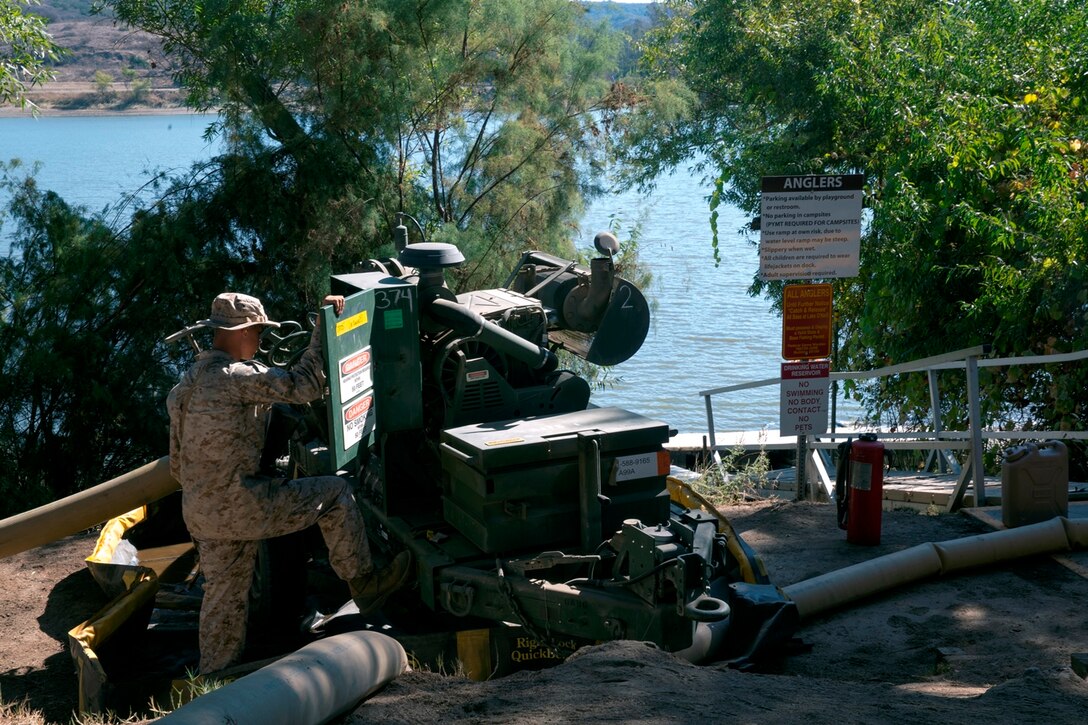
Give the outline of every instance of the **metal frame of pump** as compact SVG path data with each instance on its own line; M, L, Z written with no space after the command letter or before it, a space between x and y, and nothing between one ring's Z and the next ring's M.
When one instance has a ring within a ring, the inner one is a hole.
M372 542L386 549L408 548L416 555L421 603L437 613L518 623L545 642L558 636L595 640L628 637L651 640L673 652L691 645L695 622L724 620L730 612L724 601L708 596L710 582L728 571L726 542L710 516L677 508L667 521L648 524L628 519L610 539L601 540L602 471L599 443L592 435L578 435L578 492L579 540L567 543L579 553L546 552L486 554L443 521L438 480L439 456L425 426L422 393L403 394L405 361L418 361L426 372L426 355L417 350L383 349L381 335L373 339L376 394L389 395L380 377L387 372L393 376L393 398L378 401L373 446L359 445L363 496L360 500ZM620 362L638 350L648 326L648 309L636 287L615 275L611 260L615 241L604 239L597 245L609 258L595 262L590 272L572 262L537 253L526 253L508 282L517 293L539 304L548 322L547 337L538 342L520 337L460 303L444 284L443 269L464 259L449 245L403 245L398 260L370 260L362 274L334 277L334 292L343 294L356 284L371 285L377 276L389 275L391 284L411 285L418 305L419 346L450 331L460 338L477 339L546 376L557 368L549 343L601 364ZM639 315L633 325L620 317L633 311ZM306 457L316 465L322 455L311 451ZM412 335L400 330L401 349ZM567 404L584 409L584 401Z
M717 533L717 520L705 513L675 507L668 523L648 525L630 518L608 541L594 541L591 531L600 529L601 487L601 461L592 436L579 436L579 507L581 543L570 542L583 553L569 554L554 550L529 555L488 558L455 533L450 537L434 537L432 528L420 537L419 526L402 517L388 515L371 499L360 500L372 531L378 532L378 541L395 541L412 551L419 571L420 599L429 609L451 615L517 623L541 643L560 637L573 637L588 641L630 638L652 641L672 652L691 646L694 623L721 621L729 616L728 604L707 594L711 580L726 574L726 536ZM571 571L584 571L587 575L570 579Z

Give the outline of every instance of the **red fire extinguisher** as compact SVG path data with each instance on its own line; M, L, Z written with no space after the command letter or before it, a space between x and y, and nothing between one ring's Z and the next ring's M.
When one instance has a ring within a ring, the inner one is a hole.
M858 441L849 441L839 446L839 464L836 480L836 493L839 527L847 530L847 542L864 545L876 545L880 543L882 508L883 467L885 450L874 434L863 434Z

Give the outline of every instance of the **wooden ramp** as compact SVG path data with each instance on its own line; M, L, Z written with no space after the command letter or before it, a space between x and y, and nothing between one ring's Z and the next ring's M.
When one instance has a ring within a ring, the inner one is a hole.
M957 474L922 473L906 471L889 471L885 473L884 494L885 508L910 507L924 510L933 507L947 508L954 491L958 478ZM986 477L986 501L984 505L1000 505L1000 495L1001 483L999 478ZM973 485L965 491L963 498L963 506L972 508L976 505Z
M755 496L792 498L796 496L796 468L790 465L796 458L797 438L780 436L777 432L761 430L716 433L716 446L709 447L709 435L700 433L682 433L672 437L666 446L678 465L691 467L695 460L705 465L711 450L720 454L739 452L750 454L767 453L773 467L767 476L766 486L753 490ZM884 508L947 509L956 487L959 474L895 470L885 471L883 491ZM986 500L981 506L1001 506L1001 481L999 477L986 476ZM1070 483L1070 501L1088 498L1088 483ZM962 507L976 507L974 485L968 485L963 495ZM891 448L910 449L913 444L909 441L884 442ZM866 431L839 428L838 432L844 434L860 434ZM825 458L830 477L835 478L829 459Z
M896 470L884 472L883 497L885 510L897 508L914 508L925 511L934 508L946 509L955 489L957 478L956 474L931 474ZM791 467L771 470L768 474L768 486L757 489L753 492L759 496L793 498L796 494L796 469ZM987 505L1000 507L1000 479L987 476ZM973 489L969 488L964 495L963 506L975 506Z
M955 488L958 476L951 474L932 474L893 470L885 472L883 487L883 509L888 510L899 508L913 508L925 511L935 509L946 510ZM757 496L791 498L796 497L796 469L791 467L768 471L767 485L752 492ZM1001 480L996 477L986 477L986 507L997 510L997 515L1000 520L1001 490ZM1070 482L1069 487L1069 497L1071 504L1076 501L1084 501L1088 505L1088 483ZM973 488L968 488L963 497L963 507L976 508Z

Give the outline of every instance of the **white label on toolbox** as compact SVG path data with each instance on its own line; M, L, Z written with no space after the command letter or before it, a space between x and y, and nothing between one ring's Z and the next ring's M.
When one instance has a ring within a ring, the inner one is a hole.
M374 399L372 394L368 394L342 409L342 427L344 442L344 451L348 450L354 445L358 443L374 429L374 410L373 405Z
M655 476L659 475L658 464L658 455L656 451L650 453L616 457L615 461L616 469L615 481L619 482L624 481Z

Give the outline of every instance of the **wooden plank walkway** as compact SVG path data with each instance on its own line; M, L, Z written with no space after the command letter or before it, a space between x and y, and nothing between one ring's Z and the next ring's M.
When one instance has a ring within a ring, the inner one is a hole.
M713 449L722 452L741 448L750 452L757 452L761 450L795 450L797 443L796 437L783 437L776 431L759 430L761 431L716 432L716 444ZM708 433L679 433L672 437L665 447L671 451L694 454L710 450Z
M762 451L772 454L772 462L778 459L778 466L768 473L767 486L756 489L753 494L758 496L791 498L796 495L796 468L780 463L789 453L796 450L796 437L785 437L772 430L717 432L714 450L723 453L739 450L754 454ZM883 492L885 509L909 507L927 511L931 508L945 509L954 491L959 474L949 473L944 474L901 470L886 471ZM710 450L708 434L698 433L682 433L673 437L665 446L678 460L704 455ZM1001 481L999 477L986 476L986 507L1001 506ZM1088 498L1088 483L1070 483L1070 501ZM975 508L974 487L970 483L964 494L962 506ZM861 433L865 430L839 429L840 433ZM895 447L909 448L910 441L901 441Z
M927 511L930 507L946 508L953 493L958 477L954 474L921 473L912 471L893 471L885 471L883 490L884 509L888 510L895 508L914 508ZM761 496L775 496L789 498L796 496L796 468L791 467L771 470L768 474L769 487L757 489L754 493ZM986 477L987 505L1000 505L1000 478ZM963 500L963 506L974 506L974 491L969 486Z
M885 508L908 506L914 508L927 509L931 506L943 508L947 506L955 488L958 478L957 474L922 473L909 471L889 471L885 473L884 492ZM1000 505L1001 482L999 478L987 476L985 480L986 486L986 501L984 505ZM973 485L969 485L963 496L963 507L972 507L976 505Z
M888 510L896 508L912 508L929 511L932 507L946 509L957 482L957 475L894 470L885 472L883 488L883 509ZM771 470L768 474L768 486L756 489L753 493L758 496L792 498L796 495L796 469L791 467ZM988 476L986 480L986 507L996 507L1000 519L1001 478ZM1069 501L1088 501L1088 483L1069 482ZM969 486L964 494L963 507L975 507L973 487Z

